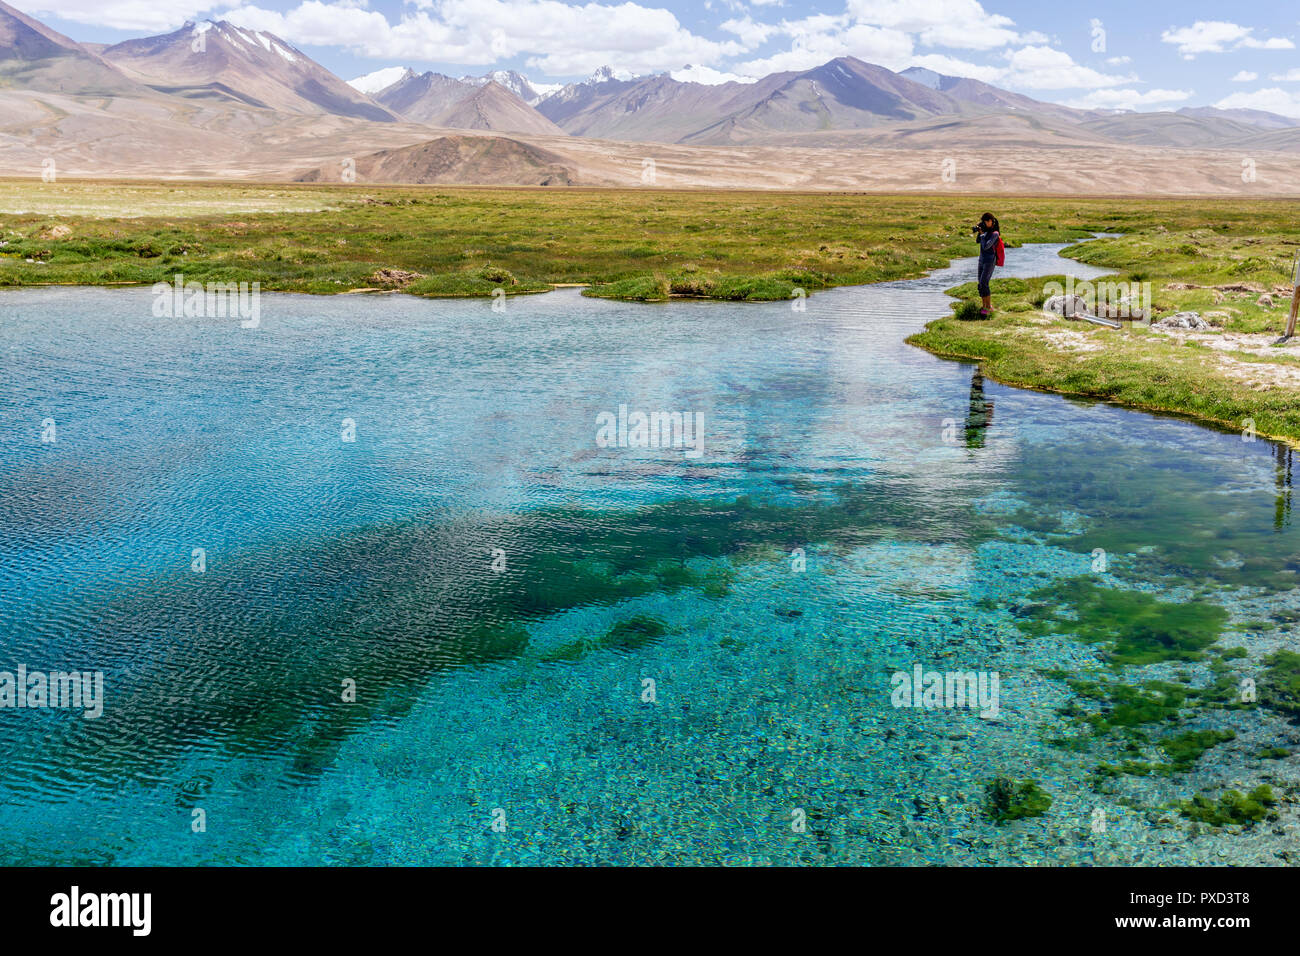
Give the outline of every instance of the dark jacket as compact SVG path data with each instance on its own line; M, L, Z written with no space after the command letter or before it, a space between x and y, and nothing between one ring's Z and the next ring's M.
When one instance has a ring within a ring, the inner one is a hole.
M996 229L978 234L977 241L980 247L979 262L983 264L996 263L997 253L997 245L1001 234Z

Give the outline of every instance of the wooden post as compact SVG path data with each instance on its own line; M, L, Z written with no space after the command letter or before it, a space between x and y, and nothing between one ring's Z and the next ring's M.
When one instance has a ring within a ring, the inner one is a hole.
M1298 252L1293 272L1293 294L1289 316L1286 328L1283 336L1276 344L1284 343L1293 337L1296 330L1297 316L1300 311L1300 254Z

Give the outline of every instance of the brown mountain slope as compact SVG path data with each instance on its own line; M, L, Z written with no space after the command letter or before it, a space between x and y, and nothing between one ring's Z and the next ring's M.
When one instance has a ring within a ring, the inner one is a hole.
M1041 118L1073 123L1085 121L1096 116L1092 112L1036 100L1024 95L1011 92L974 79L944 75L924 68L912 67L902 71L899 75L927 86L974 110L1012 114L1028 114Z
M528 105L514 93L495 81L489 81L438 119L437 125L447 128L555 135L568 135L563 130Z
M678 82L665 73L633 82L613 79L574 85L539 104L538 109L572 135L632 141L668 143L682 141L728 116L748 108L796 75L787 73L770 76L754 84L734 82L717 85Z
M289 113L330 114L390 123L398 119L391 111L351 87L293 47L270 33L239 29L227 21L189 24L170 34L126 41L107 48L102 56L130 76L161 92L189 98L236 102Z
M475 91L476 87L471 83L433 72L418 74L408 69L401 79L374 95L376 100L386 107L409 121L436 125L436 119L452 110Z
M665 74L632 81L615 79L610 71L596 74L590 81L571 85L538 105L537 109L573 135L645 142L673 142L720 145L770 142L794 134L819 134L827 131L866 129L889 123L907 122L939 115L974 113L990 109L1009 109L995 94L1002 92L973 81L954 81L955 96L905 76L851 57L841 57L808 71L772 74L756 82L709 85L680 82ZM1017 106L1037 102L1008 92L1005 97ZM948 79L934 75L936 83Z
M946 95L882 68L846 56L792 77L744 109L681 140L686 143L709 144L760 142L791 133L817 133L822 131L869 128L890 122L904 122L933 115L959 113L962 107Z
M574 166L557 153L507 137L452 134L404 148L383 150L357 158L355 163L356 181L382 183L519 185L532 186L571 185L576 179ZM340 179L337 165L314 168L296 178L301 182L322 182Z
M510 90L494 80L478 83L429 72L420 75L409 70L403 78L377 94L378 101L407 120L444 128L553 135L565 135L565 132Z
M73 95L132 95L145 92L142 88L96 54L0 0L0 88L61 93Z

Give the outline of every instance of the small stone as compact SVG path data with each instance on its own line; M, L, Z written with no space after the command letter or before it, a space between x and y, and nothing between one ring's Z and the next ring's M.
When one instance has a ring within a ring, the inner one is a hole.
M1179 312L1163 318L1153 323L1153 327L1163 329L1171 329L1201 331L1209 329L1211 324L1201 317L1199 313L1189 311L1187 312Z
M1053 295L1045 301L1043 311L1069 319L1076 318L1088 312L1087 302L1083 297L1075 294L1065 295Z

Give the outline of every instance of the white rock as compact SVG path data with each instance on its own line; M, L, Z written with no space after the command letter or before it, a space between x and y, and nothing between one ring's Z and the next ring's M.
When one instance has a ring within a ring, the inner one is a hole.
M1210 324L1206 321L1196 312L1180 312L1161 319L1153 323L1153 327L1162 329L1201 330L1206 330L1210 328Z
M1067 295L1061 294L1052 296L1044 303L1043 310L1068 319L1077 317L1088 312L1087 301L1081 296L1073 294Z

